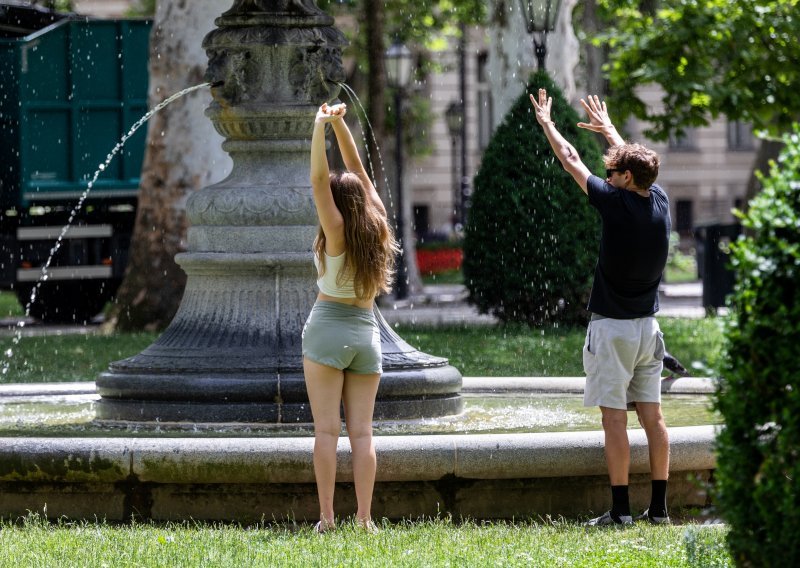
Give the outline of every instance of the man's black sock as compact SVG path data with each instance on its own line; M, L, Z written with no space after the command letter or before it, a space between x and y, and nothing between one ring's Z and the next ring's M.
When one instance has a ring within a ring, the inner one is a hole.
M613 519L619 522L621 516L631 516L630 510L628 489L628 485L619 485L617 486L611 486L612 498L612 507L610 512Z
M648 515L651 517L668 517L666 501L667 485L667 480L652 480L651 483L652 489L651 500Z

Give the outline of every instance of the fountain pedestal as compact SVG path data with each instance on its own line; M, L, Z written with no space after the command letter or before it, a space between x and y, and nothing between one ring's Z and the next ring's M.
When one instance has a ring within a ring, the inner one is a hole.
M319 103L335 99L344 76L340 53L346 39L312 0L237 0L231 9L216 20L217 27L203 41L210 59L206 79L218 86L211 88L215 100L205 112L225 140L222 148L232 156L233 170L225 180L194 193L188 201L188 252L175 256L188 278L180 309L163 335L138 355L113 363L96 381L101 398L96 411L99 420L222 422L307 422L311 420L302 370L301 331L316 295L311 246L318 229L308 171L313 118ZM379 314L384 369L375 410L375 419L420 418L460 413L461 374L444 359L419 352L394 333Z

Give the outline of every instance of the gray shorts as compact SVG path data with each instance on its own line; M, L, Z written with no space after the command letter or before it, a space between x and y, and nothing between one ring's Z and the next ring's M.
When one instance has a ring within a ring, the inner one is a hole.
M583 362L586 379L584 395L584 406L597 406L625 410L635 410L635 402L661 403L661 378L665 348L662 334L655 317L648 317L626 320L607 318L598 318L594 316L588 327L583 352Z
M373 310L330 301L317 301L310 312L302 333L302 349L303 357L320 364L359 374L369 374L382 373L382 358L379 327Z

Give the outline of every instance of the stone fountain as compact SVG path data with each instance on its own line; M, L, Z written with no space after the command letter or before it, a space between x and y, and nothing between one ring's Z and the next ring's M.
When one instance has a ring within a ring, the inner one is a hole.
M309 181L310 140L315 112L321 102L334 100L345 77L340 52L346 41L331 17L319 9L312 0L239 0L215 22L217 26L203 41L210 60L207 72L214 100L206 113L225 140L223 147L233 158L233 170L225 180L194 193L188 201L188 251L175 258L188 277L185 293L175 319L160 338L138 355L114 363L96 381L102 398L97 411L100 420L180 422L260 422L283 423L309 422L311 418L302 372L301 331L316 295L311 248L318 224ZM394 333L379 314L384 370L375 411L376 419L435 417L461 412L461 374L444 359L418 352Z

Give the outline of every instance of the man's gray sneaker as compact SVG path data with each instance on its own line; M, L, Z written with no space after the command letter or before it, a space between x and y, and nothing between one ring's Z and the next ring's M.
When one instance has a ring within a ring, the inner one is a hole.
M649 508L640 515L635 518L636 521L647 521L652 524L661 525L670 525L671 523L669 516L660 517L654 516L649 516Z
M584 526L619 526L632 525L633 521L631 515L620 515L618 521L613 518L610 511L608 511L599 517L590 520L584 523Z

